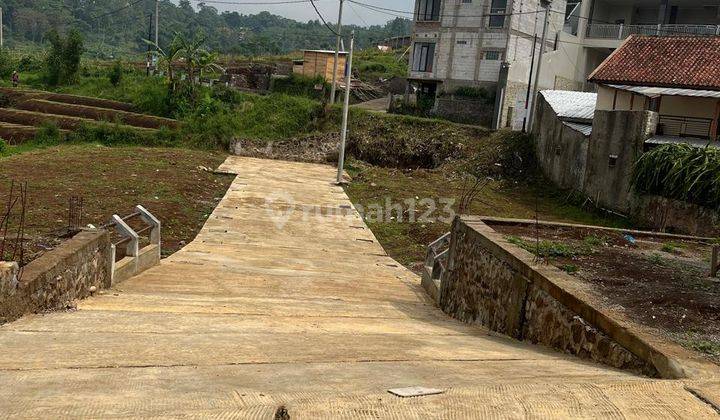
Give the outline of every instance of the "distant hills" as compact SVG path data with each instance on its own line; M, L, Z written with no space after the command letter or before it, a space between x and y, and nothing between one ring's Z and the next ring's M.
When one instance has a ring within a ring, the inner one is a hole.
M150 13L154 12L155 0L0 0L4 13L5 45L11 47L31 47L43 44L46 32L53 28L63 31L76 27L83 34L88 55L103 58L135 55L146 50L148 45L142 40L149 37ZM204 33L209 47L223 53L246 55L281 54L304 48L330 48L335 46L334 35L318 20L301 22L264 12L252 15L245 15L234 12L220 12L214 7L201 3L196 11L187 0L181 0L177 6L168 0L162 0L160 4L161 27L160 46L166 46L175 32L187 34ZM379 40L410 33L411 21L396 17L382 26L361 27L353 25L346 26L345 30L356 29L356 44L361 48Z

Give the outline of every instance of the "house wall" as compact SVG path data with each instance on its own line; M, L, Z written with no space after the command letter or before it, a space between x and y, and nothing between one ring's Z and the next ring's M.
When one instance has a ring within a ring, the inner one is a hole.
M708 98L698 98L674 96L663 96L660 103L660 115L696 117L701 118L715 118L718 99Z
M589 142L589 138L577 131L566 126L557 116L551 107L541 95L538 100L538 107L536 119L538 123L534 125L535 151L543 173L558 186L565 189L582 190L584 183Z
M655 131L658 120L658 113L646 111L614 111L596 110L593 125L593 129L588 149L586 169L583 191L598 205L625 213L631 212L631 199L635 196L631 190L631 181L632 169L636 161L643 152L644 143ZM611 157L615 158L611 164Z
M597 90L598 96L596 107L597 110L610 110L633 111L642 111L647 109L648 105L648 98L645 96L626 91L614 89L606 86L599 86Z

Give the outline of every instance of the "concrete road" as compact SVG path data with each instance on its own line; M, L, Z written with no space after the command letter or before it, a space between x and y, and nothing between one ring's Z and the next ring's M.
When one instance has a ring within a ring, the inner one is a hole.
M339 186L331 184L335 169L326 166L230 157L220 169L239 174L194 241L152 269L104 293L80 302L77 311L28 316L0 328L0 417L37 418L90 417L154 417L281 418L285 412L293 419L459 418L715 418L717 413L682 382L651 380L494 335L478 327L460 324L436 309L419 286L419 278L387 256ZM407 386L437 387L447 391L440 395L403 399L388 394L386 389ZM720 389L714 385L702 388L712 398Z

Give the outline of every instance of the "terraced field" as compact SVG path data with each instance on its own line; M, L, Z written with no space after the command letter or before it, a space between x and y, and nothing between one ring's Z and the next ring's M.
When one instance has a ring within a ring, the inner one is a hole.
M162 127L175 128L180 124L176 120L133 112L133 104L97 98L24 89L0 88L0 95L2 99L0 107L0 137L10 144L19 144L33 137L39 127L47 123L52 123L62 130L75 130L81 125L101 121L119 124L126 127L146 132L151 132Z

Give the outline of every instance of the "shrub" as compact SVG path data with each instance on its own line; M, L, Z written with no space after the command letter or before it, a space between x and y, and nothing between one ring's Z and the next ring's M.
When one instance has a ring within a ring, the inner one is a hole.
M0 156L1 156L7 153L8 149L8 145L4 139L0 138Z
M720 208L720 149L712 148L697 148L682 144L670 144L660 146L643 154L635 164L632 179L632 184L638 192L646 194L654 194L713 208Z
M162 129L155 132L145 132L109 123L91 123L82 125L77 129L68 135L68 140L72 142L95 143L102 144L108 146L129 145L152 146L175 146L179 141L177 135L166 129Z
M226 106L217 100L207 96L197 108L185 120L183 131L188 142L195 146L208 148L221 147L227 149L233 139L240 129L240 121L234 113Z
M123 74L124 69L122 64L120 61L116 61L110 69L109 72L109 79L111 84L116 87L119 85L122 80Z
M46 81L49 85L54 86L65 84L69 84L76 81L80 66L80 62L81 56L84 50L82 37L78 31L74 29L68 33L67 37L63 39L55 29L47 33L46 38L50 44L50 49L47 54L45 62Z
M16 62L10 53L6 48L0 48L0 77L4 79L10 77L13 71L18 67Z
M479 100L487 104L494 104L495 98L495 92L488 91L487 89L480 87L461 86L457 88L454 93L455 95L471 99Z
M239 124L239 130L238 134L244 138L266 140L282 138L287 138L312 131L317 128L319 120L323 115L323 105L319 102L306 98L281 94L273 94L266 96L258 96L248 97L247 101L242 103L235 115Z
M43 60L37 55L23 55L20 59L18 65L18 69L21 71L40 71L43 67Z
M310 98L319 100L323 98L330 88L330 84L326 82L322 76L311 77L293 74L286 78L277 78L273 80L272 91L276 93L280 93L297 96L304 96ZM320 86L320 89L315 88Z
M34 140L37 144L44 145L53 145L58 144L62 141L63 137L62 133L56 125L52 123L44 123L40 128L36 134Z

